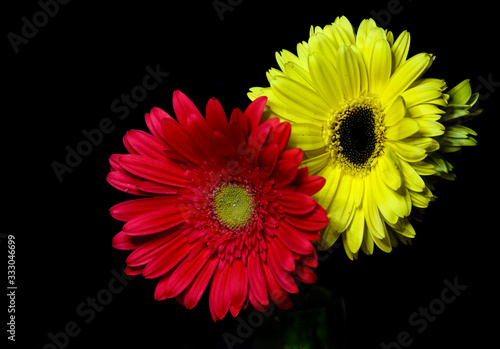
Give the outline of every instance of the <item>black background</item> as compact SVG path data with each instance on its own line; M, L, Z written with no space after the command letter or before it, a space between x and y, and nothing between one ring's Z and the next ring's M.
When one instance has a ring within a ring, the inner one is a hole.
M7 340L7 298L1 303L0 340L12 347L40 349L51 342L48 334L58 335L71 320L77 324L79 334L60 347L75 348L107 347L112 348L225 348L223 333L236 334L238 322L230 316L215 324L211 319L206 295L194 310L187 310L172 300L157 302L152 298L157 281L136 277L92 318L78 314L77 307L106 290L115 270L121 273L128 252L112 249L111 240L123 224L109 217L108 208L131 197L112 188L105 180L110 154L125 152L121 139L128 129L146 129L143 114L155 106L172 113L171 96L177 88L187 94L202 111L209 97L217 96L228 113L235 107L245 108L249 102L246 93L252 86L267 86L265 72L276 65L274 54L283 48L295 52L296 42L307 40L310 25L324 26L343 14L356 26L365 18L393 6L394 1L344 2L310 0L305 2L244 0L219 17L211 1L166 2L72 1L59 7L58 11L16 54L8 39L9 31L20 35L24 16L30 19L41 7L36 1L21 1L2 10L3 62L2 164L3 202L1 234L13 234L16 239L16 344ZM391 17L380 17L396 36L406 28L412 35L410 55L425 51L438 57L426 76L446 79L451 87L468 77L474 90L481 92L480 107L487 111L470 125L479 133L478 146L455 154L457 181L440 183L435 192L439 199L427 209L424 222L415 224L417 235L412 246L402 246L387 255L377 250L373 256L362 256L356 261L349 261L340 247L316 269L321 283L344 297L346 318L341 333L347 348L381 348L380 343L394 342L401 331L408 331L413 339L410 348L439 348L466 345L481 347L498 342L495 335L498 322L498 249L497 122L499 86L482 87L484 80L500 81L497 65L497 20L492 2L476 1L472 3L401 0ZM82 131L96 129L103 118L111 118L114 128L60 183L50 165L55 161L65 163L66 145L75 148L84 138ZM112 102L142 83L147 67L157 67L170 74L121 121L111 107ZM447 280L468 286L421 334L408 322L411 315L440 297ZM0 244L5 274L7 267L6 238Z

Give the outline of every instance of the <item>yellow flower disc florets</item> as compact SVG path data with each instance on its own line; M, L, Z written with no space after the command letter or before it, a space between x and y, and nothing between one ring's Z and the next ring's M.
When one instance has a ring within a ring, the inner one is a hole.
M323 138L325 143L330 151L331 161L340 165L344 172L357 176L363 176L369 173L373 165L375 165L377 157L383 153L385 137L384 114L383 109L379 100L375 95L363 95L355 99L346 100L330 117L323 129Z

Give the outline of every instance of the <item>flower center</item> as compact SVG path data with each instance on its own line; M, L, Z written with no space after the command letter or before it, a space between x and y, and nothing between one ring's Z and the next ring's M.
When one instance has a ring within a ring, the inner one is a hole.
M249 193L245 187L238 186L237 183L226 183L221 186L215 188L213 204L215 213L219 221L231 229L236 229L245 225L250 221L253 215L253 195Z
M385 126L384 128L384 114L380 102L376 96L370 95L363 95L355 99L344 101L344 104L333 113L324 129L323 135L325 143L329 149L333 163L339 163L343 170L354 175L363 176L367 174L375 163L377 158L383 151Z

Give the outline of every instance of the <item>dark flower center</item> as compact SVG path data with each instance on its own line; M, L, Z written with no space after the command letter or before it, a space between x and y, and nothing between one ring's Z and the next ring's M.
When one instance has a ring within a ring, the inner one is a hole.
M331 115L323 130L323 139L330 153L332 165L340 165L344 172L349 173L358 177L362 177L370 173L372 167L376 162L377 157L383 153L385 140L384 110L377 96L373 94L362 94L358 98L346 100Z
M340 151L345 157L350 162L354 165L363 165L371 158L376 148L376 144L375 123L372 109L361 105L360 107L347 111L345 116L340 125L338 132L338 136Z

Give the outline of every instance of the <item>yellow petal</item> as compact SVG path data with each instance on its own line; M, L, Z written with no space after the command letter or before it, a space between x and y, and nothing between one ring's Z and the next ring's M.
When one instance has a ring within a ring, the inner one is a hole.
M423 180L419 174L415 171L411 165L404 161L401 161L400 164L402 173L404 177L404 182L406 187L411 190L414 191L420 192L425 188L425 184Z
M345 45L352 45L354 44L354 40L347 34L341 26L335 23L332 23L332 24L325 27L324 34L328 36L328 37L331 41L335 50L338 50L339 47Z
M334 46L334 44L328 36L323 33L315 33L310 37L309 42L309 50L311 54L319 53L327 57L331 58L332 62L336 62L337 52L338 48Z
M423 193L415 192L410 190L410 196L412 201L412 205L415 207L420 208L427 208L432 198L431 196L425 195Z
M363 52L366 39L370 31L377 26L374 20L370 18L371 19L366 19L362 21L357 31L356 40L356 45L359 49L359 50Z
M373 171L368 177L370 181L370 187L373 192L373 197L378 209L386 221L392 223L396 223L399 218L391 208L385 201L383 196L381 186L385 187L385 185L380 178L376 172L377 171Z
M352 253L357 253L361 245L363 239L365 226L364 212L363 209L356 209L351 222L346 233L346 239L348 247Z
M269 87L267 88L251 88L249 95L250 99L254 99L260 96L267 96L268 98L265 109L267 114L270 110L271 112L269 118L275 115L282 119L283 119L292 123L311 123L316 125L321 128L323 122L310 117L288 107L284 103L278 99Z
M344 32L348 38L350 44L355 44L355 36L353 27L349 20L344 16L340 16L342 17L337 17L334 23L340 26L344 31Z
M365 230L363 240L361 247L362 251L366 254L368 255L372 255L373 254L374 246L374 242L371 236L367 230L366 228Z
M373 196L373 191L366 189L364 199L365 216L367 228L369 234L371 238L375 238L381 239L385 237L386 231L385 224L382 218L376 202Z
M420 175L423 176L427 176L436 174L436 170L434 169L434 165L431 164L423 161L419 162L415 162L411 164L413 169Z
M403 98L399 96L396 99L392 104L389 109L386 115L385 120L385 124L387 127L391 127L402 119L403 119L406 114L407 109Z
M352 194L354 201L354 207L357 208L361 205L364 194L365 184L365 179L363 178L353 178L352 187Z
M322 132L321 128L313 124L307 123L294 123L291 128L291 136L288 145L289 148L300 148L304 151L315 150L324 147L325 145L323 141Z
M333 198L338 187L339 182L341 174L341 170L339 167L335 167L328 165L319 171L318 175L325 178L326 182L322 189L318 193L314 195L314 197L322 207L327 208L330 204Z
M435 99L441 98L443 89L446 85L444 84L444 80L434 79L425 79L428 83L422 83L405 91L402 95L405 100L407 108L409 108L419 104L431 101Z
M408 54L411 40L410 33L405 30L398 37L394 43L392 47L393 57L393 72L404 62L405 62Z
M367 79L366 74L366 70L359 52L354 46L343 46L339 48L338 55L338 67L337 71L345 98L352 99L358 97L361 91L366 88Z
M302 161L301 166L307 166L311 175L315 175L320 171L327 166L330 158L330 154L326 152L325 153L313 158L307 159Z
M424 148L418 146L412 145L406 142L400 141L393 141L387 140L387 144L391 146L398 156L402 159L409 162L415 162L423 160L427 156L426 151Z
M356 259L358 255L357 253L352 253L352 252L349 248L347 242L346 234L342 234L342 240L344 248L344 249L348 258L352 260Z
M386 86L389 80L391 74L392 64L391 59L392 61L391 50L389 44L386 39L379 39L374 43L371 53L371 57L370 62L371 63L367 64L369 73L369 80L370 84L369 88L371 92L382 91Z
M309 69L313 83L318 91L331 108L336 109L343 100L342 88L339 82L339 78L332 62L323 55L315 53L310 55L309 60Z
M373 239L378 248L387 253L390 253L392 250L392 244L391 237L388 231L386 230L384 238L380 239L375 237Z
M381 155L379 159L378 163L374 170L378 171L379 175L387 186L393 190L398 190L401 186L402 183L401 178L401 174L398 168L395 164L391 159L389 155ZM387 151L392 152L392 149L388 147Z
M280 53L276 52L276 59L282 71L284 70L284 64L290 62L294 63L301 66L301 62L299 58L294 54L287 50L282 50Z
M417 118L422 117L429 116L435 120L439 120L441 116L439 115L445 113L445 111L433 104L426 103L422 103L414 106L410 108L408 108L408 112L410 113L413 118Z
M345 231L352 219L354 212L354 201L351 195L352 176L348 175L341 175L335 194L332 198L330 204L326 210L331 224L335 231L341 232Z
M417 121L418 122L419 130L418 134L422 137L434 137L439 136L445 133L445 126L438 122L433 120L426 120L422 118L415 121Z
M391 77L385 90L381 96L383 103L391 104L394 99L401 94L418 78L428 69L433 59L432 55L425 53L419 53L403 63L401 65L394 73Z
M317 92L292 79L285 77L278 76L271 82L271 89L275 96L289 108L297 111L319 121L326 120L330 113L330 108L326 102L319 96Z
M318 241L318 246L319 250L323 251L326 250L332 246L337 240L340 237L341 233L334 230L332 226L329 224L328 226L321 231L321 236L319 240Z
M401 140L409 137L419 131L419 123L412 119L407 117L402 119L396 124L390 127L386 130L385 135L388 139L395 141Z
M312 89L313 88L313 84L309 72L296 63L288 62L284 64L284 72L287 77L298 82L303 85L307 87Z

